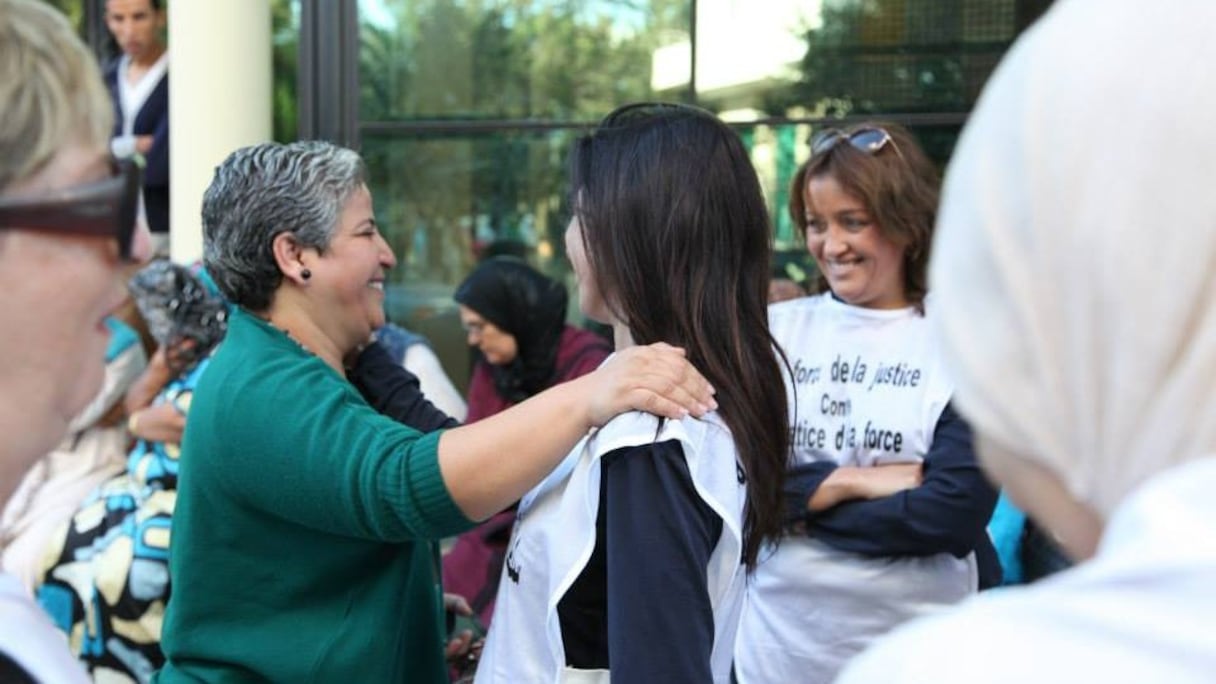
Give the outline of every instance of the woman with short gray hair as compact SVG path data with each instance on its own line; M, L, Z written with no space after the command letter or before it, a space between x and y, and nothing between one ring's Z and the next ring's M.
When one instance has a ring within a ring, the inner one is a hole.
M230 301L252 311L261 311L268 307L273 294L284 278L273 255L273 236L290 226L295 239L301 246L325 251L334 232L344 201L366 183L366 168L357 152L318 141L296 143L290 146L265 145L246 148L235 153L219 168L203 199L203 221L205 228L204 260L215 281Z
M682 351L662 344L619 354L594 373L552 389L478 424L423 434L377 413L349 383L346 368L382 324L384 274L397 262L378 229L358 155L326 143L261 144L236 151L222 164L204 198L204 263L225 296L235 304L226 337L194 395L182 453L171 565L175 593L167 613L163 645L168 661L159 682L212 681L236 677L280 681L446 681L436 540L461 532L513 502L549 473L577 440L618 413L637 407L670 417L703 413L714 404L710 385L684 361Z

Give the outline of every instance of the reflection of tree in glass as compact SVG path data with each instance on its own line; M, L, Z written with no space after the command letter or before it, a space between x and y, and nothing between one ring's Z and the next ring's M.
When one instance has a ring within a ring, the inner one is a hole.
M272 52L272 126L274 141L289 142L296 140L298 135L298 113L297 96L299 27L292 9L293 0L271 0Z
M959 0L943 0L932 5L912 0L829 0L823 3L820 26L805 32L808 48L800 66L802 76L781 104L798 104L816 108L827 116L899 111L959 111L967 105L962 63L964 48ZM924 13L935 13L937 21L925 21Z
M826 116L883 112L965 111L970 108L993 67L1017 34L1050 5L1050 0L990 0L981 4L964 0L824 0L820 26L806 31L807 51L801 65L802 78L778 104L819 105Z
M366 120L439 119L517 119L540 118L561 121L594 119L624 101L649 96L650 59L661 38L676 32L688 37L688 0L585 0L579 1L487 0L464 2L453 0L422 0L388 3L381 22L363 21L361 41L362 118Z
M804 107L817 117L858 116L912 113L967 113L997 62L1019 32L1050 5L1050 0L990 0L980 3L963 0L823 0L820 25L806 31L807 52L800 64L800 79L785 90L772 94L766 105L770 113L783 116L791 107ZM917 129L917 134L932 157L944 163L957 135L957 125Z
M621 102L649 98L652 55L661 38L681 28L687 36L687 0L619 0L544 2L525 0L386 2L388 20L361 23L361 118L365 121L427 122L427 129L400 130L388 137L364 135L364 150L374 181L392 178L392 185L372 188L391 242L404 258L406 278L456 282L472 265L474 244L494 240L521 240L533 246L542 241L560 249L565 189L565 152L578 124L595 120ZM545 128L527 128L539 120ZM436 131L434 125L455 124Z

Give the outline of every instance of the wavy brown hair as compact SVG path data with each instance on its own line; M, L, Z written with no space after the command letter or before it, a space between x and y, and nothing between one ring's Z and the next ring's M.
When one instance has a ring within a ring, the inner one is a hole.
M738 135L708 111L682 105L646 104L625 106L608 115L593 133L577 141L571 160L573 202L595 283L613 314L628 326L636 344L665 342L685 348L689 359L716 387L719 412L731 433L746 476L747 502L744 519L743 559L749 569L754 568L762 543L778 538L781 530L781 491L789 450L788 410L779 360L784 360L768 328L767 294L772 246L769 220L756 174Z
M792 220L804 238L807 225L805 194L808 182L815 177L832 176L846 193L860 200L885 236L897 245L904 246L904 284L906 297L922 310L927 288L927 268L939 197L940 177L936 168L908 130L894 123L874 121L861 123L839 131L841 138L833 146L811 156L797 171L791 185L789 209ZM851 134L864 129L882 129L892 140L874 153L859 150L845 140ZM817 282L817 291L824 292L830 288L821 273Z

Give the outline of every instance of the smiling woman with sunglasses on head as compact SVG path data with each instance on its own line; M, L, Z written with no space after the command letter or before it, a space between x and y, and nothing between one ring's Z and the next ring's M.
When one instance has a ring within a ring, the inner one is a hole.
M27 0L0 0L0 185L0 408L0 505L7 501L27 468L53 448L65 434L72 419L91 401L100 386L109 334L104 318L124 299L123 272L128 260L145 259L150 248L146 229L134 227L130 174L115 176L107 153L112 111L95 62L63 17L44 3ZM0 573L0 682L84 682L85 675L45 616L15 579Z
M950 407L953 387L945 375L926 317L926 266L938 199L937 172L910 134L898 126L872 123L821 134L812 141L812 156L795 176L790 209L820 270L820 294L771 306L772 331L794 368L790 405L794 466L785 486L789 530L778 547L765 550L752 582L736 649L739 682L829 682L852 655L894 626L918 614L955 602L998 581L999 569L984 529L997 497L977 468L969 428Z

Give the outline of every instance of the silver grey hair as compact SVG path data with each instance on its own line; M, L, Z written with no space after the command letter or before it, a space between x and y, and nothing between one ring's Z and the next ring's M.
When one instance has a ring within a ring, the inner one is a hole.
M309 141L286 144L268 143L237 149L218 168L203 198L204 265L227 300L257 313L268 309L283 277L273 253L273 241L278 234L291 233L300 246L314 248L323 254L328 247L344 204L365 181L367 171L357 152L325 142Z

